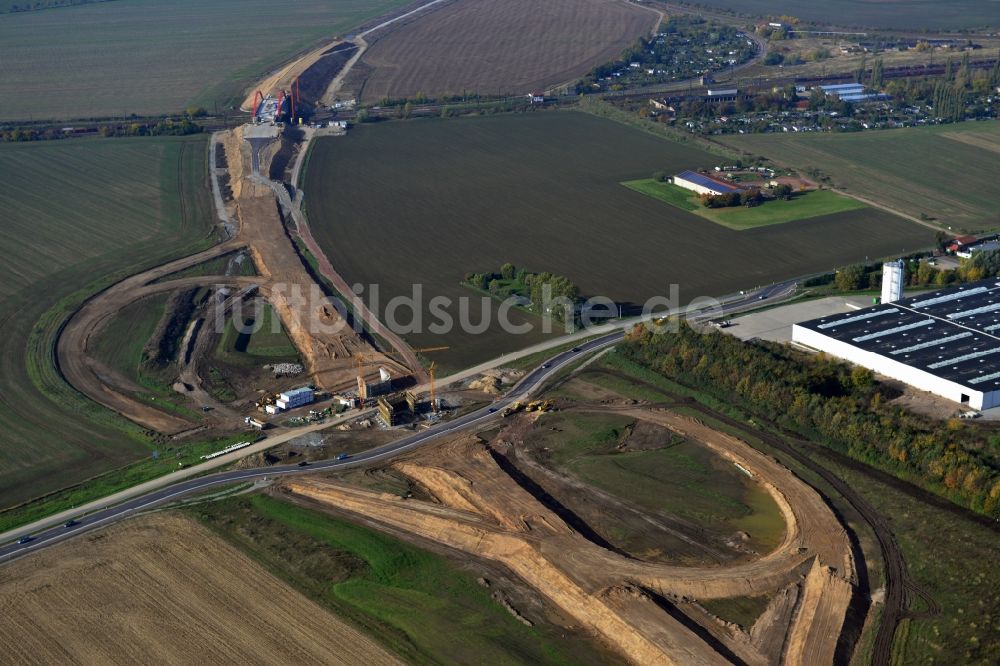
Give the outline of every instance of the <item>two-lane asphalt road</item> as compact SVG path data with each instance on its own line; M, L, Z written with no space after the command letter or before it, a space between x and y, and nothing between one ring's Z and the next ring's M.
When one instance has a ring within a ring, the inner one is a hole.
M499 412L507 406L532 394L545 380L582 355L609 346L622 339L624 333L620 330L578 346L578 351L567 351L556 355L528 374L500 400L488 406L420 432L342 460L331 460L314 463L307 466L285 465L224 472L187 480L81 517L69 524L48 529L33 536L25 543L11 543L0 547L0 562L8 561L61 540L119 520L135 513L153 508L218 486L295 474L313 473L379 462L492 418L500 418Z
M0 562L6 562L56 542L125 518L136 513L169 503L185 496L205 491L219 486L283 476L333 470L379 462L491 419L500 418L499 412L508 406L531 395L542 383L581 356L610 346L623 339L625 328L642 322L622 322L612 331L589 341L581 341L577 347L553 356L528 374L502 398L488 406L449 421L442 422L428 429L342 460L328 460L304 466L286 465L230 471L187 479L75 518L67 524L45 529L34 534L24 543L13 542L0 546ZM794 292L795 285L794 280L765 287L705 311L688 309L685 315L692 319L716 318L749 309L787 297ZM239 459L236 451L229 460ZM225 461L228 455L219 459Z

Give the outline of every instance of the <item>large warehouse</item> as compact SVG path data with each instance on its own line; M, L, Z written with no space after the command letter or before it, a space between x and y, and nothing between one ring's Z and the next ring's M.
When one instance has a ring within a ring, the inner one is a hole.
M714 195L720 195L735 192L741 192L745 189L739 186L721 181L704 174L690 171L685 171L672 177L672 180L675 185L691 190L699 194Z
M986 409L1000 405L1000 282L994 279L927 294L914 296L848 313L838 314L793 325L792 336L793 341L868 368L876 372L976 409Z

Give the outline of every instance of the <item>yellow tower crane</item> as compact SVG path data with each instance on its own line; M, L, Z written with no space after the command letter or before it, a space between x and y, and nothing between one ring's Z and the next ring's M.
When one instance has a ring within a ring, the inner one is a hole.
M436 397L435 372L436 372L436 362L432 361L429 366L428 369L430 388L431 406L433 412L438 413L438 407Z

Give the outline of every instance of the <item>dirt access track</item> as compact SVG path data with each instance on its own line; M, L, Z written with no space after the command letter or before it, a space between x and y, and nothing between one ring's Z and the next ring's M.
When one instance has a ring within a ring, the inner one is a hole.
M753 562L727 567L682 567L646 562L614 553L584 538L503 471L490 448L469 435L395 462L391 467L415 481L434 501L408 499L317 479L289 480L284 486L291 493L363 518L396 533L409 535L500 563L635 664L723 664L735 661L755 665L779 663L808 666L832 663L855 589L856 575L847 533L818 493L783 466L738 439L715 431L696 420L666 411L627 409L618 413L655 423L711 448L717 455L739 466L766 489L780 507L786 522L786 536L774 551ZM771 594L769 606L748 632L713 617L696 601Z
M347 39L337 38L284 65L247 90L240 110L251 111L258 90L265 95L277 96L281 91L291 91L294 83L302 77L313 78L310 74L315 74L317 79L325 79L331 71L337 72L326 85L323 94L308 94L309 102L320 102L329 105L335 101L344 79L368 47L365 37L377 31L381 31L398 22L404 21L437 5L452 0L427 0L406 6L399 12L361 30ZM324 62L337 60L338 51L348 56L345 62Z
M197 424L135 397L142 388L96 360L89 351L94 335L128 304L154 294L194 287L223 287L257 292L271 303L304 361L310 380L321 389L342 390L356 386L359 359L365 375L374 375L382 365L398 377L423 372L417 363L413 369L376 351L341 314L310 275L296 249L280 211L278 192L284 193L283 186L259 175L266 172L279 144L276 140L255 139L253 146L242 138L243 127L213 136L213 141L220 140L226 155L233 198L223 217L238 220L236 236L204 252L168 263L123 280L95 296L70 318L57 343L59 367L69 383L92 399L150 430L174 436L195 428ZM202 276L168 280L172 274L241 248L248 248L260 275L252 277Z
M571 83L595 66L614 59L640 36L647 36L658 28L662 15L659 11L621 0L453 0L372 33L367 38L371 45L361 57L348 86L361 90L360 99L367 103L384 98L414 97L418 92L434 98L447 93L513 94L518 95Z
M147 515L67 542L0 569L0 650L7 663L241 663L251 664L302 663L395 665L402 663L362 633L310 601L194 521L175 513Z

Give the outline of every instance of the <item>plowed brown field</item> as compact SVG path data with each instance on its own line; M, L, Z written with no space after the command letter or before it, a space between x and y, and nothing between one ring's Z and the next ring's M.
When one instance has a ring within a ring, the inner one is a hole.
M659 13L615 0L457 0L421 15L406 23L368 38L372 45L360 62L372 70L362 89L363 101L412 96L419 92L435 97L445 93L521 94L571 81L596 65L614 59L627 46L659 25Z
M398 660L360 633L284 584L245 556L189 519L173 514L161 514L127 522L60 545L0 568L0 652L7 663L254 663L399 664Z

